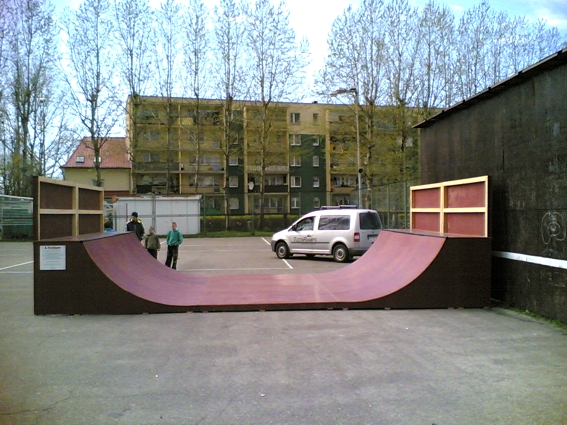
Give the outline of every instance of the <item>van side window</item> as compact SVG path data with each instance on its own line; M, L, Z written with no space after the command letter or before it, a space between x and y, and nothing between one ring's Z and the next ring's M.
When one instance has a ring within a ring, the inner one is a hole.
M346 215L346 216L340 215L342 216L321 216L319 219L318 230L350 230L350 216Z
M359 214L360 220L360 226L361 230L381 229L381 222L379 216L376 212L362 212Z
M313 217L309 217L297 223L296 227L296 231L312 231L314 226L314 219Z

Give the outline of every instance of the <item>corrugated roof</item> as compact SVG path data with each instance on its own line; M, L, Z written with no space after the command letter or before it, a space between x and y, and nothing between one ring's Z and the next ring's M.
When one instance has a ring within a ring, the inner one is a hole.
M106 139L101 148L101 156L102 160L100 164L102 169L132 169L132 164L128 152L128 147L126 138L120 137L112 137ZM78 145L76 149L62 168L94 168L94 149L93 151L90 137L85 137Z
M424 121L417 124L412 128L426 128L447 117L455 113L468 108L495 96L511 87L518 85L533 78L538 75L555 68L567 64L567 48L566 48L546 58L531 66L492 86L469 98L446 109Z

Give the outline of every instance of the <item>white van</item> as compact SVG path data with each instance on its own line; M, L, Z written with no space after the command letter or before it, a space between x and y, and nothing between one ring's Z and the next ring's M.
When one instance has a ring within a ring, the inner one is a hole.
M310 257L317 255L332 255L337 262L344 262L355 256L361 256L368 250L377 237L382 227L379 215L375 210L363 209L358 209L354 206L338 206L336 207L324 207L320 210L306 214L286 229L276 233L272 236L271 247L278 257L284 259L296 254L304 254Z

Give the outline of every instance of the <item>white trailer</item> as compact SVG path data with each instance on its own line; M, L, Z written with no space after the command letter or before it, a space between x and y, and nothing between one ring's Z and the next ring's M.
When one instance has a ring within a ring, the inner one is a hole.
M126 225L134 211L138 213L138 218L141 219L147 232L150 225L154 227L155 231L158 235L165 235L171 228L171 223L175 221L179 230L183 234L196 234L200 233L200 209L201 195L187 197L142 197L118 198L114 206L114 229L120 232L125 231Z

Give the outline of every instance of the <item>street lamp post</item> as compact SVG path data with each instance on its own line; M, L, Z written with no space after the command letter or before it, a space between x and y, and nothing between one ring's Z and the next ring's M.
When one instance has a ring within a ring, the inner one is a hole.
M332 92L331 95L332 97L342 94L353 94L354 96L355 109L356 131L357 155L357 207L361 209L361 180L362 170L360 162L360 141L359 118L359 95L357 87L353 87L349 89L338 89Z

